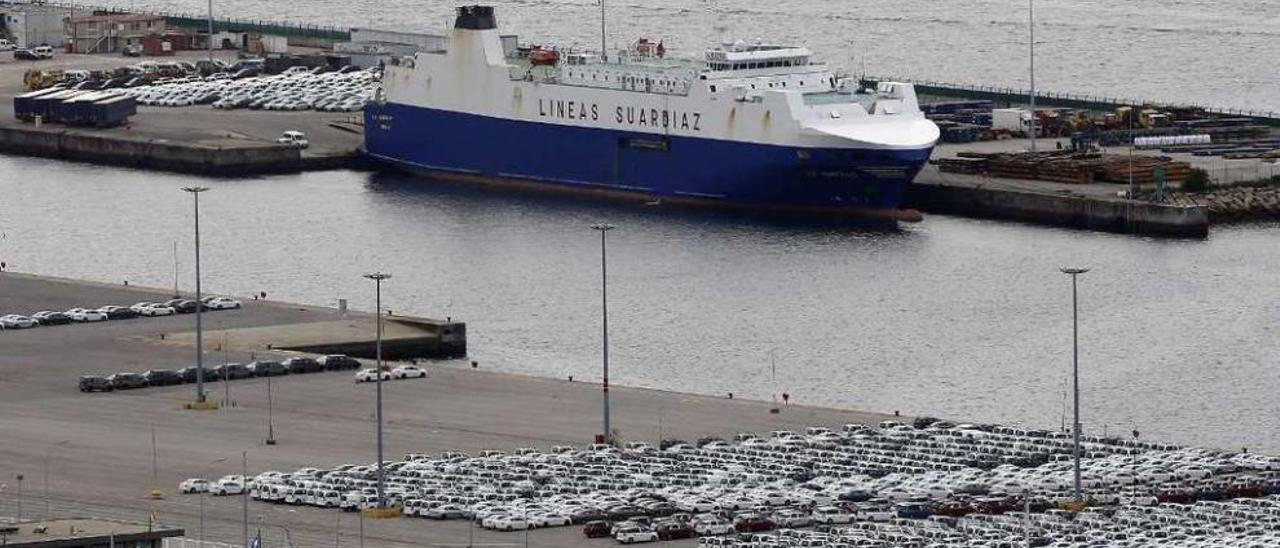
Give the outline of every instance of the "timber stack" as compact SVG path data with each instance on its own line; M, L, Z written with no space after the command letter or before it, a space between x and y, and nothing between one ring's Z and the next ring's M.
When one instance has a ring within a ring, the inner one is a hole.
M1054 151L1038 153L1021 152L1015 153L1002 152L992 153L960 152L956 158L942 158L933 161L941 172L988 175L993 177L1032 180L1040 180L1076 184L1088 184L1096 181L1122 183L1129 183L1132 168L1132 181L1139 184L1156 182L1161 172L1166 183L1177 183L1186 179L1192 169L1189 163L1172 160L1166 157L1133 157L1095 153L1061 152Z

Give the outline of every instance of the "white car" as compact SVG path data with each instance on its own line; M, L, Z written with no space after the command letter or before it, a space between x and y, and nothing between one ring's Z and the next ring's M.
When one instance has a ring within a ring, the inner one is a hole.
M507 515L498 517L491 520L491 525L494 530L507 531L524 530L529 528L529 522L522 516Z
M140 302L134 304L129 307L130 310L141 315L143 309L147 307L152 306L157 303L147 302Z
M73 321L78 322L93 322L104 321L108 319L107 315L101 311L78 308L69 309L65 314Z
M622 544L626 544L650 542L654 542L658 540L658 536L656 531L635 526L627 526L617 529L614 533L615 539Z
M530 526L535 527L554 527L570 525L572 521L566 516L553 513L545 513L543 514L536 514L529 516L528 521Z
M7 329L24 329L34 327L39 324L35 319L25 316L13 314L0 317L0 328Z
M394 368L391 372L392 378L400 379L415 378L423 378L427 376L427 372L423 369L419 367L411 365L405 365Z
M724 520L716 519L701 519L695 521L693 527L696 533L701 536L728 535L735 532L734 525Z
M853 521L854 515L846 512L837 507L828 506L816 508L813 512L812 517L814 523L821 524L848 524Z
M304 149L309 147L309 140L303 132L291 130L289 131L284 131L281 137L277 138L276 143L282 144Z
M240 301L226 297L214 297L205 300L205 303L208 308L212 310L218 310L237 309L243 305Z
M211 495L219 496L238 495L244 493L244 484L238 479L223 478L214 483L209 486L208 491Z
M189 494L196 493L205 492L209 491L210 483L208 480L201 478L190 478L181 482L179 487L181 492Z
M355 380L357 383L364 382L375 382L378 380L378 376L373 368L363 369L355 374ZM383 370L381 373L382 380L387 381L392 380L392 375L390 371Z
M157 316L168 316L173 315L177 312L174 308L160 303L154 303L141 308L137 311L139 315L144 316L156 317Z

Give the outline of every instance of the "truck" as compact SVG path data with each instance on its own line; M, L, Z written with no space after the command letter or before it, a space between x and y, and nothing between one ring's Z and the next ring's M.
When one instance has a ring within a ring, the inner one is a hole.
M1027 109L1017 108L1005 108L992 110L992 129L998 131L1006 131L1013 134L1022 135L1028 135L1032 127L1032 117L1030 113Z
M132 96L117 96L110 98L94 102L90 110L87 123L96 127L110 127L125 124L132 115L137 113L137 99Z

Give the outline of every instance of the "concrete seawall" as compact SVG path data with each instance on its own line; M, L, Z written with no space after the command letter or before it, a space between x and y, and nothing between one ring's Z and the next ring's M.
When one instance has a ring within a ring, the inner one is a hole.
M240 143L233 146L211 146L158 138L137 137L115 133L99 133L55 127L20 127L0 127L0 152L133 167L221 176L300 171L309 165L297 148L268 144Z
M940 174L931 166L922 173L908 190L905 204L926 212L971 217L1012 220L1031 223L1121 233L1196 238L1208 237L1209 221L1206 207L1158 204L1093 194L1038 188L1044 186L1041 182L998 179Z

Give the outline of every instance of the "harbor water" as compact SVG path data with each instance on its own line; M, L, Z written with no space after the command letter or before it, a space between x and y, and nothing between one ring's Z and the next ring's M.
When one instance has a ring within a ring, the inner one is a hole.
M871 0L851 3L814 0L692 0L606 1L609 49L622 48L641 36L664 40L669 50L696 54L719 39L760 40L808 45L820 59L855 73L1020 88L1028 88L1028 3L1008 0ZM1249 0L1203 0L1194 2L1069 0L1035 3L1036 37L1036 85L1041 90L1280 112L1280 85L1274 67L1280 56L1280 2ZM220 0L213 5L219 17L440 33L450 21L456 2L299 0L283 11L278 4L244 0ZM493 0L503 32L519 34L522 39L566 47L599 48L599 3L595 0ZM205 0L136 0L96 0L115 7L206 14Z
M597 382L600 368L600 240L589 225L603 220L618 225L608 236L611 378L618 384L762 399L787 391L793 402L1058 428L1070 420L1071 292L1062 265L1094 268L1079 279L1083 423L1091 433L1141 431L1144 437L1220 447L1278 449L1280 322L1280 225L1216 227L1208 240L1161 240L936 216L890 231L684 212L660 205L612 204L428 184L396 175L338 171L226 181L0 155L0 258L13 270L118 283L171 287L176 273L182 289L193 288L191 197L179 187L198 183L212 187L201 199L203 281L206 291L245 296L265 290L270 299L333 306L343 297L355 308L373 309L374 287L360 274L382 269L395 275L383 286L383 303L394 313L466 320L471 353L483 369Z

